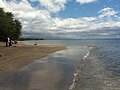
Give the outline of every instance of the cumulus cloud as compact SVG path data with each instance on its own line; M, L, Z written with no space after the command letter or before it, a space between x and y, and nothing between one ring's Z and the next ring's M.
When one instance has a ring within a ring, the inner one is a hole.
M14 12L12 13L16 16L14 17L21 18L26 18L24 19L28 18L32 19L37 18L46 19L46 20L50 18L51 17L49 12L45 10L39 10L32 7L30 3L26 0L20 0L22 1L18 3L17 1L13 0L9 2L8 2L5 0L1 2L1 7L4 7L5 11L9 11Z
M2 7L6 10L4 11L11 11L15 16L15 18L18 18L22 23L23 27L22 29L23 37L34 37L53 38L73 38L78 39L83 37L90 38L88 37L102 36L106 37L112 35L113 35L112 32L114 32L114 36L118 36L116 32L115 34L116 27L118 32L118 28L120 28L120 17L118 16L117 15L118 12L113 9L108 7L103 9L98 12L99 15L97 16L89 17L73 18L69 18L63 19L59 17L55 17L57 18L51 16L51 13L56 13L60 11L65 8L65 2L66 4L68 0L28 0L35 3L36 1L40 3L42 7L46 7L43 9L37 8L32 6L31 3L26 0L20 0L22 1L16 0L9 0L9 2L6 0L0 0L0 7ZM78 0L79 2L81 1L81 3L89 3L97 0ZM110 18L105 18L109 20L106 20L104 18L104 17L108 17ZM113 16L114 18L114 19L112 18ZM115 20L116 18L116 22Z
M46 9L53 13L56 13L60 11L65 8L65 4L66 4L68 0L31 0L29 1L35 2L36 1L40 2L41 6L45 7Z
M95 2L98 0L76 0L76 2L78 2L82 4Z
M103 9L98 12L100 15L98 16L102 18L108 16L106 17L115 16L118 12L113 9L114 8L107 7Z

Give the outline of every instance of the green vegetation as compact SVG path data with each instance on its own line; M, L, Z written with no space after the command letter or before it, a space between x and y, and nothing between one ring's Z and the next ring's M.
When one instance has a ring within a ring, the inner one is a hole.
M10 37L14 40L18 40L21 35L21 29L22 27L21 22L14 18L14 15L10 12L6 12L2 9L4 8L0 8L0 41L6 41L4 40L8 37Z

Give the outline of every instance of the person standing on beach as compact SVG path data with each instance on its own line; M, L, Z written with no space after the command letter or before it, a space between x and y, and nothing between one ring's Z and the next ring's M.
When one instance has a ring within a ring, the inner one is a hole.
M17 41L15 39L14 44L17 44Z
M6 46L7 48L9 43L8 42L8 38L10 37L7 37L5 41L6 42Z
M10 48L10 38L8 36L7 40L8 38L8 44Z
M9 47L12 46L12 38L10 36L8 41L9 43Z

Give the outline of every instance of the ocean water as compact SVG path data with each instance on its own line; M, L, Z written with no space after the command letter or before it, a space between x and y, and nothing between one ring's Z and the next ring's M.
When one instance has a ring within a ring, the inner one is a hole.
M60 45L65 45L67 47L73 47L82 46L82 47L86 46L93 47L95 46L96 48L94 52L89 52L93 54L90 54L101 63L102 63L102 65L104 69L104 70L101 71L97 70L100 71L96 74L102 75L104 73L100 73L100 72L104 72L105 76L102 78L106 77L106 78L105 82L103 79L103 83L102 81L98 82L94 83L93 86L89 84L87 84L85 83L86 88L81 88L79 84L81 84L81 83L86 80L84 80L80 82L78 81L79 79L79 75L76 76L77 69L75 72L74 70L73 81L70 87L69 86L69 90L70 88L76 90L104 90L104 89L107 90L120 90L120 40L116 39L117 40L53 40L37 41L32 41L32 43L31 44L37 42L39 44L43 44ZM94 85L98 86L97 85L96 83L100 83L101 83L105 84L103 88L101 88L99 84L98 84L99 88L95 87L94 89ZM77 84L76 87L79 87L74 89L74 84ZM79 60L82 60L83 56L80 57L82 58L79 58ZM30 44L31 43L29 41L25 42ZM79 53L80 56L82 52L83 54L83 52L80 51L81 53L77 52L78 53ZM88 51L86 52L90 51L87 47L87 49ZM74 51L78 51L80 50L78 49ZM80 61L77 61L76 64L77 66L77 63ZM89 73L86 69L85 70ZM92 69L91 72L93 72ZM74 79L78 79L78 80L76 80ZM92 81L89 82L91 82L92 84ZM85 53L84 55L86 55ZM94 72L93 74L95 74ZM107 81L107 85L106 83ZM88 87L89 86L91 87ZM108 88L105 88L106 87ZM94 80L93 83L94 81L95 82Z
M67 49L58 51L48 55L48 56L43 58L39 60L36 60L32 63L22 68L14 73L4 77L5 78L0 78L0 90L120 90L120 40L37 40L35 41L24 41L25 44L35 45L36 41L38 45L62 45L67 47Z
M117 40L49 40L33 41L25 41L26 44L31 44L31 45L35 43L36 42L41 45L63 45L67 47L72 46L70 47L83 46L94 46L98 47L96 49L96 53L93 54L96 55L100 60L101 61L105 64L106 64L107 70L110 70L111 71L113 75L118 75L119 77L120 73L120 40L116 39Z

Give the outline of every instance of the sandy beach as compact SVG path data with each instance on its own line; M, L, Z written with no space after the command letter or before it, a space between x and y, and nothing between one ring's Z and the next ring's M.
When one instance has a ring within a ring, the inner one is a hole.
M33 61L44 57L48 55L47 54L63 49L65 49L65 47L59 46L51 46L47 45L43 46L25 45L24 44L19 42L17 45L14 45L10 47L5 47L5 43L1 42L0 43L0 76L5 75L9 73L11 73L24 66L32 62Z
M70 85L72 84L73 76L75 68L76 63L83 58L83 56L87 54L88 49L87 47L78 46L74 47L67 47L67 49L64 49L64 47L61 48L65 50L61 50L60 46L57 50L60 50L54 53L50 54L45 57L44 58L35 60L35 58L31 60L34 62L29 63L31 64L26 65L22 67L16 71L12 69L11 71L10 68L11 68L9 65L9 68L10 74L7 74L7 75L0 78L0 90L69 90ZM17 62L15 63L19 63L20 61L21 60L16 60ZM24 60L24 62L26 61L28 60ZM31 47L30 45L28 48ZM16 68L15 65L14 68ZM50 45L49 47L51 47ZM13 63L12 65L14 65ZM13 72L14 71L16 72Z

